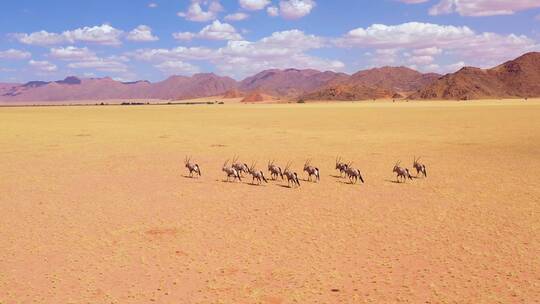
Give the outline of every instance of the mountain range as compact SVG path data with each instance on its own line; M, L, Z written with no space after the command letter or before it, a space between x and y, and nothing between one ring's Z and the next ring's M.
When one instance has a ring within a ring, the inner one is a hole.
M532 52L490 69L465 67L454 73L443 75L432 73L425 74L405 67L383 67L360 71L351 75L327 71L323 72L311 69L276 69L266 70L240 81L210 73L196 74L192 76L172 76L161 82L151 83L147 81L125 82L116 81L110 78L80 78L73 76L68 77L63 80L49 82L33 81L24 84L10 83L0 83L0 101L7 103L37 101L44 102L84 100L89 101L97 101L107 99L152 99L175 100L214 96L223 96L227 98L236 98L245 97L245 101L254 102L277 98L289 100L357 100L405 97L415 99L476 99L493 98L540 97L540 53Z

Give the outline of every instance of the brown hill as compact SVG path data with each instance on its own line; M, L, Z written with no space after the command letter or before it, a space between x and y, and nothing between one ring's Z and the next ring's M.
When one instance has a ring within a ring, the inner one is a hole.
M360 85L390 90L397 92L412 92L420 89L431 83L440 77L441 75L433 73L424 74L406 67L381 67L357 72L350 77L346 83L348 85Z
M411 95L410 98L421 99L454 99L458 100L496 98L513 98L536 97L540 96L540 52L532 52L493 68L487 70L470 67L465 67L455 73L445 75L435 82Z
M228 99L240 98L244 97L244 93L243 93L237 89L233 89L228 91L223 95L223 98Z
M270 95L259 92L252 92L249 94L240 101L244 103L253 102L261 102L274 100L275 99L271 96Z
M322 72L310 69L301 70L295 69L289 69L283 70L273 69L261 72L253 76L247 78L240 82L239 88L244 91L248 92L253 91L258 91L275 96L294 97L316 90L332 82L339 82L349 77L347 74L331 72Z
M119 82L110 78L88 79L82 79L72 76L60 81L48 82L34 81L0 90L0 100L19 101L56 101L79 100L120 99L150 98L155 99L182 99L220 95L236 87L236 81L228 77L222 77L211 74L196 74L191 77L181 76L173 76L161 82L151 83L147 81L127 82Z
M441 76L435 73L423 74L414 70L404 67L383 67L358 72L347 78L336 79L332 81L324 87L315 91L302 95L299 99L312 100L360 100L390 98L396 98L404 93L409 93L419 89L431 83Z
M395 94L393 91L381 88L370 87L362 85L345 85L336 85L330 86L318 91L302 95L299 99L302 100L315 100L346 101L376 99L391 98Z

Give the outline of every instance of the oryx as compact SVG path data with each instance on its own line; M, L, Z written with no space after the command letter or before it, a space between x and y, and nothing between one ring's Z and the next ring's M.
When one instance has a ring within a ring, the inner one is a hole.
M424 177L427 177L427 173L426 166L422 163L419 162L420 158L420 156L417 160L416 156L413 161L413 167L415 168L417 172L417 177L421 172Z
M340 171L340 176L343 176L344 172L346 175L346 172L348 168L348 164L342 162L341 157L337 156L336 159L335 169Z
M264 181L266 183L268 183L267 179L264 176L263 172L255 168L256 164L256 162L254 162L248 170L248 173L252 175L252 183L255 184L255 180L257 180L259 185Z
M276 180L279 175L283 181L283 176L282 169L278 166L274 164L274 161L269 161L268 164L268 170L271 174L271 178L274 180Z
M288 186L290 187L292 181L293 186L299 187L300 185L300 184L297 173L290 170L290 168L291 162L289 162L285 168L283 174L283 175L287 177L288 182Z
M192 177L194 173L198 175L199 176L201 176L201 170L198 164L194 163L191 162L191 157L188 158L187 155L184 162L185 163L185 167L189 170L189 176Z
M308 172L308 181L311 181L311 177L312 175L315 176L316 180L316 181L320 181L320 170L317 168L313 166L311 166L311 160L306 160L305 164L304 165L304 169L303 169L307 174Z
M227 160L224 164L221 170L227 174L227 181L230 181L230 178L233 177L233 181L235 181L237 178L241 183L241 178L240 174L237 170L232 167L229 167L228 164L229 160Z
M401 162L399 160L395 165L393 169L393 172L396 173L397 182L399 183L400 181L400 177L403 182L406 182L407 178L412 180L412 177L408 169L399 166Z
M359 180L363 183L365 183L360 170L353 167L351 162L350 164L347 164L346 174L348 177L351 183L352 184L356 184L358 181Z
M236 169L241 176L243 176L243 173L249 174L249 169L247 165L248 164L243 163L238 161L238 156L234 156L236 157L233 157L232 166L232 168Z

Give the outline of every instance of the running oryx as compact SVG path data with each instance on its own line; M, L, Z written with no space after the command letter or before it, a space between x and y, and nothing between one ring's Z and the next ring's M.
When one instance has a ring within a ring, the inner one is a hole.
M201 171L199 165L191 162L191 157L188 158L186 155L185 162L185 166L189 171L189 176L192 177L193 177L194 173L199 176L201 176Z
M343 162L342 161L341 157L337 156L336 159L335 169L340 171L340 176L342 177L345 172L345 175L348 168L348 164L347 164Z
M238 171L232 167L230 167L228 166L229 160L227 160L224 164L221 170L227 174L227 181L229 182L231 177L233 177L233 180L234 182L237 178L241 183L241 177Z
M248 170L248 173L252 175L252 183L255 184L255 180L257 180L259 186L263 181L266 183L268 183L267 179L264 176L263 172L255 169L256 163L255 161Z
M397 174L397 180L398 184L400 181L400 177L403 182L406 182L407 178L412 180L412 177L408 169L399 166L401 162L399 160L395 165L393 169L393 172Z
M314 177L315 175L316 181L320 181L320 173L319 169L313 166L311 166L311 160L307 160L304 165L304 169L303 169L307 174L308 172L308 181L312 181L311 178L312 174Z
M297 173L290 170L290 168L291 162L289 162L285 168L284 172L282 173L287 177L288 183L289 188L292 181L293 186L299 187L300 185L300 184Z
M243 163L238 161L238 156L233 157L232 168L236 169L241 176L243 177L243 173L249 174L249 169L247 165L248 164Z
M419 156L418 160L415 156L413 163L413 167L416 169L417 173L417 177L421 172L424 177L427 177L427 173L426 166L423 164L419 162L420 158Z
M268 170L271 174L272 179L275 180L276 180L279 175L283 181L284 178L283 177L282 169L278 166L274 164L274 161L269 161L268 164Z
M347 164L346 175L347 175L349 179L351 184L356 184L358 181L359 180L363 183L365 183L360 170L359 169L355 169L352 165L352 163L348 163L350 164Z

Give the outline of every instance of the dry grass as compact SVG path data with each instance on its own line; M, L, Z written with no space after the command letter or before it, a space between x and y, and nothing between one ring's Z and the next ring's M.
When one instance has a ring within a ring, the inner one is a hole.
M0 211L0 303L245 303L533 303L540 298L540 188L537 181L540 170L540 101L484 101L472 103L451 102L276 105L179 106L12 108L0 109ZM270 157L283 164L292 159L294 168L300 171L305 158L311 158L323 171L321 184L303 183L300 189L287 189L278 181L260 187L222 182L221 164L235 153L248 163L257 159L262 170ZM422 155L430 177L396 185L390 169L399 158L410 167L413 155ZM334 158L339 153L362 168L367 184L353 186L334 176ZM184 178L183 158L190 153L202 166L202 179Z

